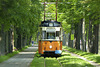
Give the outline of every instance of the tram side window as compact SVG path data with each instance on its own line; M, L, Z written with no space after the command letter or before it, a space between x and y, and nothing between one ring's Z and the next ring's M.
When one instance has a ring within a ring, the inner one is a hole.
M61 32L57 31L56 32L56 37L59 37L59 33Z
M46 39L46 31L42 31L42 39Z
M47 39L55 39L55 33L47 33Z
M59 37L60 31L56 31L56 39L60 40L59 39Z

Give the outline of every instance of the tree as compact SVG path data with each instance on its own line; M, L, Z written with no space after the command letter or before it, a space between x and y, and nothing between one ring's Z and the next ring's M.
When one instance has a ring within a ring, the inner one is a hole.
M0 45L0 46L4 46L4 47L5 49L3 50L7 50L4 52L8 52L6 51L9 50L8 53L12 52L14 46L18 49L20 49L26 45L26 44L28 45L30 43L32 35L38 33L34 31L37 31L39 22L40 22L41 5L39 1L40 0L33 1L35 0L24 0L26 1L18 0L0 0L0 24L1 28L0 26L1 33L5 32L4 33L8 32L6 33L8 34L4 34L2 35L6 35L6 39L4 39L6 43L7 44L8 42L8 45L6 45L6 49L4 45L5 45L5 43L1 44ZM2 37L5 38L5 36ZM9 37L9 41L8 39ZM15 42L14 40L15 38Z
M88 44L90 52L95 53L99 52L98 51L98 36L97 38L98 34L98 27L100 15L99 8L100 10L99 5L98 7L100 1L88 0L69 0L65 1L66 0L62 1L63 3L64 4L59 4L58 9L59 7L59 12L65 13L64 14L60 16L63 16L58 19L61 19L63 21L67 20L66 21L65 23L71 25L71 29L72 31L72 28L75 30L75 34L74 37L75 35L75 40L76 44L75 47L76 49L80 49L80 40L82 40L82 46L83 44L82 49L84 51L86 51L86 45L85 45L87 41L86 41L87 39L89 43ZM69 31L65 28L69 25L63 27L65 31ZM91 47L90 49L91 43L93 46ZM74 25L73 28L72 25L73 25ZM86 31L88 30L89 32ZM76 36L79 35L81 36ZM90 23L91 21L91 25ZM79 29L80 27L80 31ZM88 27L90 28L87 28ZM86 34L87 33L89 34ZM93 42L93 44L92 43Z

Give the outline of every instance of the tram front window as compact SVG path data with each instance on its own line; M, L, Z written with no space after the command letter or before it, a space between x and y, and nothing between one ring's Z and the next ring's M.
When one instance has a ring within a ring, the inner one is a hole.
M47 39L55 39L55 33L47 33Z
M42 31L42 39L46 39L46 31Z

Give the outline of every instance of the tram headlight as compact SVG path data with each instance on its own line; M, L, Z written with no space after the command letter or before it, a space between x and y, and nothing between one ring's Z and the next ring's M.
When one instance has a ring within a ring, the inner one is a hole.
M50 50L52 47L53 46L49 46Z
M49 23L49 26L53 26L53 23Z

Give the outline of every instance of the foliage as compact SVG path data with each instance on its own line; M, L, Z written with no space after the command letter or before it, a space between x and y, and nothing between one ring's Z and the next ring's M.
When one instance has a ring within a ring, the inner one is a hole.
M17 51L19 51L20 52L28 48L28 46L25 46L25 47Z
M20 34L23 34L24 32L24 35L29 35L29 36L34 34L38 32L34 32L38 30L38 24L40 21L41 6L40 2L38 1L40 0L33 1L35 0L24 0L26 1L18 0L12 0L14 1L10 0L0 0L0 4L1 2L0 7L0 17L1 21L0 19L0 25L4 25L4 30L7 31L11 28L14 29L15 28L19 28L20 30L19 29Z
M63 26L63 27L65 31L70 30L66 28L66 27L70 25L74 27L70 29L75 29L75 26L74 25L80 22L82 18L85 18L85 21L87 25L89 23L89 19L91 18L93 22L93 24L99 24L99 19L100 21L99 16L100 18L100 13L99 8L100 10L99 6L100 4L99 3L100 1L98 0L94 1L96 0L64 0L61 2L63 3L58 5L58 9L60 9L57 11L64 14L60 15L62 16L58 18L62 20L62 24L64 25L68 25L67 26Z

